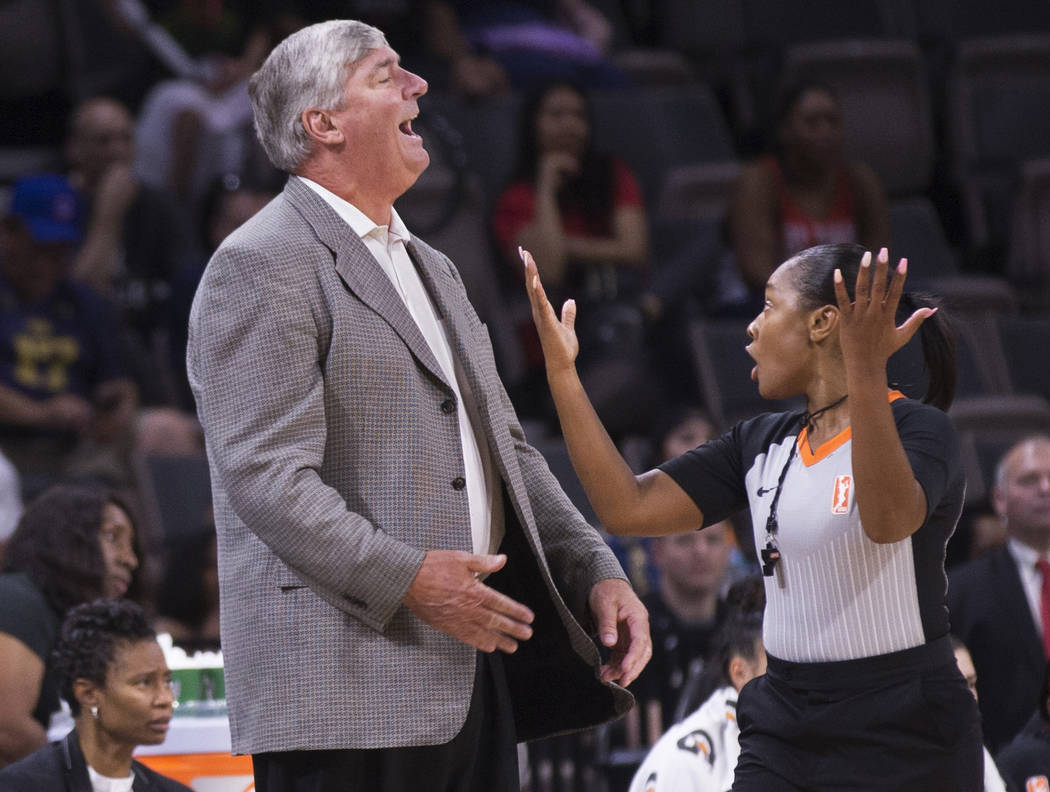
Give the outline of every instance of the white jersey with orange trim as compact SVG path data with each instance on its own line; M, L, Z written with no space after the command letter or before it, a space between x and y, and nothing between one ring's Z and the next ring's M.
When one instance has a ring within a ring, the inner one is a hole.
M732 787L734 772L739 753L739 729L736 719L737 691L728 686L715 691L695 712L679 723L674 725L660 738L647 755L632 779L628 792L725 792Z
M928 499L925 523L907 539L885 545L874 542L862 530L853 478L851 428L812 450L799 413L764 414L739 424L727 433L660 466L701 508L707 526L746 506L750 508L758 551L766 545L766 523L784 465L791 459L779 498L776 543L781 555L774 576L764 578L767 602L762 638L769 654L791 662L827 662L876 656L918 646L948 633L947 582L943 566L946 545L961 513L965 485L955 432L946 413L892 391L889 395L898 433L914 474Z

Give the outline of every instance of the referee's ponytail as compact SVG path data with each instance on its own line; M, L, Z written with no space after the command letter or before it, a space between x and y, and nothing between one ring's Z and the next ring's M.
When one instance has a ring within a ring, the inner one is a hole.
M801 307L814 309L824 305L836 305L833 276L835 269L841 270L850 300L854 299L853 291L861 259L866 251L859 244L842 243L816 246L807 249L794 256L793 284L798 294ZM942 308L923 322L919 330L929 382L923 401L944 410L948 409L954 397L956 380L955 335L949 320ZM902 293L897 312L898 325L920 307L940 307L936 298L928 294L906 291Z

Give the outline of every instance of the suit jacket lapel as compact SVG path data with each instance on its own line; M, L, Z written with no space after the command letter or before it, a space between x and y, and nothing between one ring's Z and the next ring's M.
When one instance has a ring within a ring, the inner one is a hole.
M998 550L992 558L992 570L997 583L996 589L999 593L1000 601L1006 603L1020 603L1020 607L1008 607L1001 610L1009 626L1009 630L1015 635L1023 636L1022 645L1017 650L1026 653L1033 664L1040 667L1045 663L1044 650L1035 624L1041 617L1039 613L1033 614L1027 600L1014 557L1005 546Z
M486 407L481 397L483 392L478 374L472 358L471 349L474 342L471 331L467 324L465 315L459 310L450 309L450 304L454 299L451 290L451 276L443 262L435 260L427 250L415 244L413 240L408 243L407 249L437 309L439 316L444 322L453 346L453 350L467 375L471 389L480 410L484 410L483 414L488 418Z
M433 256L425 246L416 245L413 239L408 245L409 253L415 263L423 281L446 325L454 353L460 362L467 377L492 454L504 480L510 480L504 457L504 450L499 447L499 439L495 430L497 423L490 411L486 395L494 389L482 381L482 373L475 364L474 346L476 342L464 312L449 307L455 304L457 287L447 264Z
M387 275L363 242L321 197L295 177L291 177L284 190L289 200L313 227L319 238L335 255L335 269L346 285L359 299L370 307L396 331L420 363L451 392L449 384L431 349Z

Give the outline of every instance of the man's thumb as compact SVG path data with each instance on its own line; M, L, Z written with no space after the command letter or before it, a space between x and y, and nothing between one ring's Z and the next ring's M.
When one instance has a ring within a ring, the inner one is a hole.
M470 556L467 562L467 566L470 571L481 574L489 574L498 570L504 566L508 557L504 554L483 555L475 554Z

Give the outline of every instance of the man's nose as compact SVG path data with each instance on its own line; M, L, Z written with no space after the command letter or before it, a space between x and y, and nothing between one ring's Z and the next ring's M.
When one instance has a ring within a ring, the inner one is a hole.
M408 78L407 85L407 94L411 97L418 97L424 95L427 91L429 86L426 80L414 73L406 70L405 73Z

